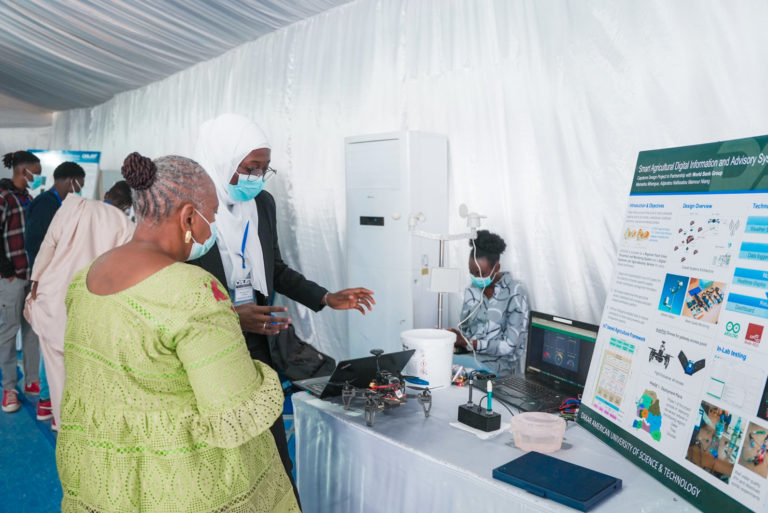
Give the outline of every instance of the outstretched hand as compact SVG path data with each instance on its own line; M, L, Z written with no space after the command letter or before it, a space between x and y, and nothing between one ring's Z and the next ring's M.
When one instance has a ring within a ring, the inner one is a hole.
M267 335L277 335L281 330L286 329L291 321L290 317L281 317L270 315L273 313L283 312L287 311L287 307L267 306L263 306L252 303L247 303L234 307L239 318L242 330L246 332Z
M365 308L371 311L375 301L372 296L374 292L364 288L351 288L332 293L328 293L325 297L325 304L330 307L336 310L356 309L365 315Z

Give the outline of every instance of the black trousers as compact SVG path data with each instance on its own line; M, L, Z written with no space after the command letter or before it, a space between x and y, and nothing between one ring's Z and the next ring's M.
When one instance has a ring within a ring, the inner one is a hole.
M282 414L269 429L272 433L282 462L289 479L293 487L297 501L301 507L298 490L292 475L293 465L288 450L288 446ZM251 333L245 333L246 343L252 359L258 360L267 364L274 369L274 366L270 354L268 341L265 336Z

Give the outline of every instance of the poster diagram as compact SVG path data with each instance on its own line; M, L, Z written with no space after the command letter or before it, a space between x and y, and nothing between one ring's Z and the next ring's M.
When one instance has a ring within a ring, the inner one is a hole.
M688 277L671 274L667 274L662 289L661 298L659 304L659 310L668 312L678 316L682 311L684 304L689 281Z
M635 345L613 337L610 342L611 348L604 353L604 358L599 377L593 407L612 419L616 420L624 397L626 386L629 380L633 354L635 350Z
M743 449L739 464L745 468L750 470L764 479L768 476L768 462L766 462L766 452L768 445L768 429L754 423L750 423L747 432L747 439Z
M699 411L699 421L694 426L687 454L686 459L726 483L730 480L738 455L743 435L742 428L742 421L740 417L735 418L732 412L721 409L707 402L702 402Z
M662 433L661 434L662 415L658 397L655 391L651 390L646 390L637 402L637 420L632 424L636 429L640 429L649 433L653 440L660 441Z
M582 399L579 423L699 509L709 512L762 510L768 502L768 349L762 339L768 322L768 136L639 153L618 245L616 265L603 313L593 359Z
M719 318L721 305L724 299L725 283L704 280L697 278L690 279L682 313L684 316L711 323L716 324Z

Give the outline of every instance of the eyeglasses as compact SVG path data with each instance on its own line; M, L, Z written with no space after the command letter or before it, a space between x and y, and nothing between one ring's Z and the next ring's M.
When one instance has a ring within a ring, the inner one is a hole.
M264 171L257 167L247 168L243 166L238 167L246 172L248 176L247 180L255 180L260 178L266 181L268 180L277 174L277 170L269 167Z

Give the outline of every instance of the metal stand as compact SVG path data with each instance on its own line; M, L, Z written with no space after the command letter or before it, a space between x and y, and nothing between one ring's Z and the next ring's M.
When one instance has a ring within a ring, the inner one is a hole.
M438 329L443 329L443 292L438 292ZM445 242L447 241L441 239L439 242L439 254L438 267L444 267L445 253Z
M448 234L437 234L429 233L416 229L417 224L425 220L424 213L420 213L409 216L409 232L414 236L439 241L439 249L438 268L443 268L445 263L445 258L446 242L460 240L476 238L477 229L480 225L480 220L485 217L473 212L469 212L466 205L461 204L459 210L460 217L467 219L467 225L470 229L469 233L465 233L452 235ZM443 308L444 292L438 292L438 329L443 329Z

